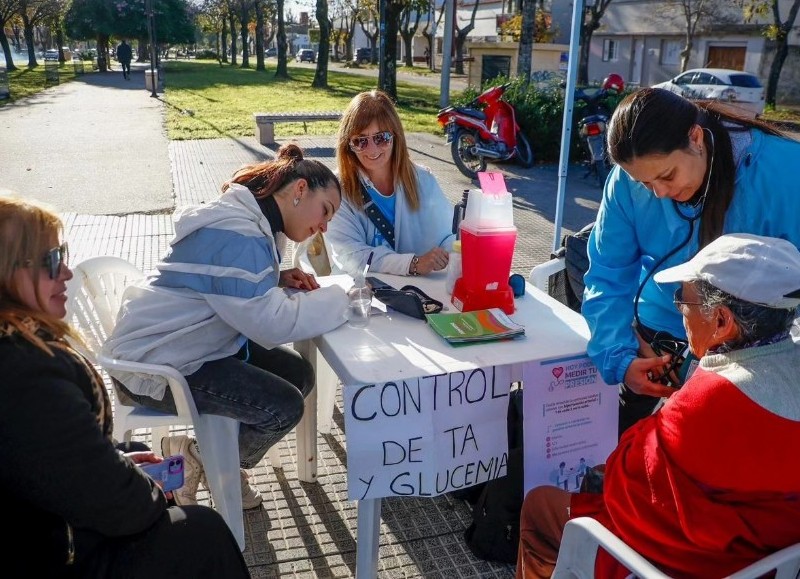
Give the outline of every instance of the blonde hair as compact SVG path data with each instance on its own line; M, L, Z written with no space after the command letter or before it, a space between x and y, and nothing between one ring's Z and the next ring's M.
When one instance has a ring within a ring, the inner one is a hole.
M374 120L381 130L388 130L393 134L392 163L392 171L395 186L399 183L403 187L409 207L413 210L419 209L419 189L415 169L409 157L406 140L401 122L393 102L387 94L379 90L372 90L355 95L344 112L337 136L337 146L336 155L340 179L345 197L355 206L360 208L364 205L358 174L360 163L356 155L350 148L350 139L361 134Z
M52 238L62 236L63 224L54 210L44 204L11 196L0 196L0 324L13 326L23 337L49 354L54 354L26 320L31 320L58 339L77 336L63 320L48 314L37 293L38 309L32 309L22 301L19 290L13 279L15 271L23 265L30 268L34 287L38 286L40 276L47 275L42 265L42 258L52 247Z

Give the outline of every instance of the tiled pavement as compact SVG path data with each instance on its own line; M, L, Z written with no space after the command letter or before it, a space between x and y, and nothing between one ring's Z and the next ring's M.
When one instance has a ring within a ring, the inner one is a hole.
M36 99L0 110L2 186L9 186L53 203L62 211L74 264L95 255L117 255L146 270L153 267L173 236L172 211L177 207L214 200L221 185L239 165L274 155L276 147L264 148L252 138L170 142L151 128L160 111L156 102L134 86L142 80L135 72L132 83L110 75L88 75L83 81L49 89ZM353 577L355 566L356 508L346 494L346 448L342 414L338 406L330 434L318 438L318 483L299 483L294 465L294 434L280 443L284 470L274 470L265 464L253 470L252 479L266 499L262 508L245 513L247 547L244 553L253 577ZM463 543L463 532L470 522L470 510L466 503L446 497L423 499L385 499L382 512L379 577L513 577L514 566L487 563L473 557ZM526 275L532 266L547 259L552 246L558 170L553 165L522 169L513 165L491 166L491 170L501 170L513 195L518 236L513 269ZM456 171L442 137L416 133L408 138L414 160L430 167L450 199L456 201L472 183ZM594 218L601 191L576 168L569 175L564 214L564 232L576 230ZM83 196L87 187L108 189L106 196L124 195L132 209L116 214L107 208L73 209L88 206ZM297 138L307 155L333 166L333 136ZM48 151L55 138L74 147L75 136L86 136L87 123L94 127L91 136L81 141L79 158L66 153L56 166L36 151ZM128 112L114 120L115 133L110 134L106 111L115 105ZM136 155L117 155L113 147L117 139ZM278 124L278 142L287 142ZM165 195L171 181L174 200ZM74 114L58 114L58 106ZM169 176L163 158L169 156Z

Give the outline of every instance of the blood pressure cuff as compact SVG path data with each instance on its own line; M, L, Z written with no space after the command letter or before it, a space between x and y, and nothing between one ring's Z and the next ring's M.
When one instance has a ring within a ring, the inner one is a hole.
M393 288L383 287L378 287L373 290L374 296L383 303L394 310L409 316L419 319L424 320L426 314L437 313L443 309L443 304L427 295L420 289L412 285L407 285L398 290Z

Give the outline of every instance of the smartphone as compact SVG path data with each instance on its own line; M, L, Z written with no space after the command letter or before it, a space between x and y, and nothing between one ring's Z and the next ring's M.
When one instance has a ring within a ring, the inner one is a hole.
M184 483L184 459L182 455L174 455L169 457L165 457L162 462L153 464L142 464L138 466L145 472L161 487L163 491L171 491L182 487Z
M396 289L390 285L376 277L368 276L365 278L365 282L370 286L373 291L377 289Z

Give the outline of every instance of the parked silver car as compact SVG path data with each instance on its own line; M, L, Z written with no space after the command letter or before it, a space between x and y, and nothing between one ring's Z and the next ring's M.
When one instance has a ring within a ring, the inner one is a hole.
M699 68L687 71L666 82L654 85L655 88L663 88L691 99L723 101L756 114L762 114L765 106L765 90L758 78L753 74L738 70L711 68Z
M315 52L310 49L302 49L297 52L296 58L296 62L308 62L315 63L316 59Z

